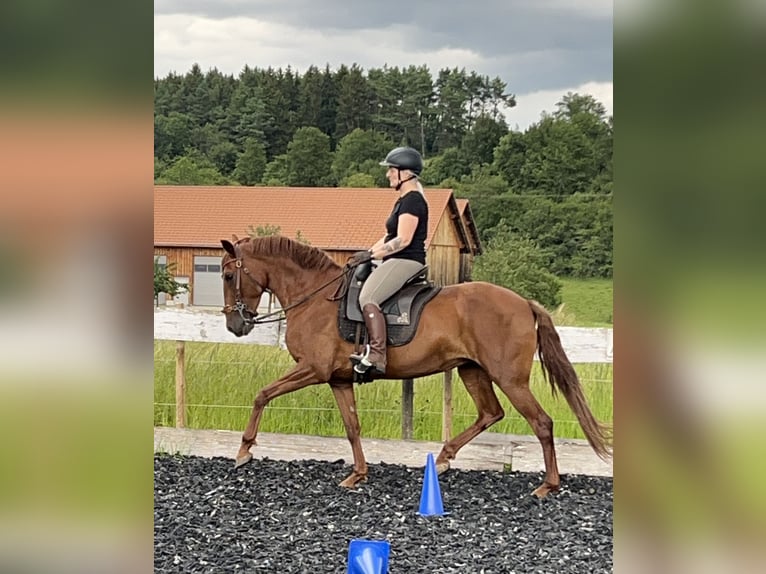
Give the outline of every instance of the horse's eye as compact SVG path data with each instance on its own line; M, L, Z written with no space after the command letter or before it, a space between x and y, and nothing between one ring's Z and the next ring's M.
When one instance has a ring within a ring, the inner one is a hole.
M233 278L233 273L228 272L224 274L224 279L227 281L231 281Z

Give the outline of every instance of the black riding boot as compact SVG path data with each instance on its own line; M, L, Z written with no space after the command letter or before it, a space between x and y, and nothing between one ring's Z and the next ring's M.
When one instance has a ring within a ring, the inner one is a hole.
M367 304L362 308L365 323L368 332L369 340L368 352L363 355L353 354L350 356L351 360L357 363L354 368L357 372L362 373L372 367L374 373L381 375L385 375L386 363L387 330L385 317L378 307L373 304Z

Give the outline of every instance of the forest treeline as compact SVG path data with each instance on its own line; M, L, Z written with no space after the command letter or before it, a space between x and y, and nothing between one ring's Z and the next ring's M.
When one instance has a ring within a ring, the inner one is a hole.
M593 96L567 93L553 110L522 132L508 127L504 112L517 103L503 81L460 69L442 69L433 77L426 66L372 68L366 71L355 64L337 69L310 67L303 74L287 69L245 67L237 77L212 69L204 73L196 63L188 72L155 79L155 180L158 184L385 187L387 183L378 163L393 146L410 145L422 152L426 164L421 178L426 186L454 188L456 196L468 198L486 250L515 254L557 276L612 277L612 169L613 119ZM501 258L485 257L477 272L503 274Z

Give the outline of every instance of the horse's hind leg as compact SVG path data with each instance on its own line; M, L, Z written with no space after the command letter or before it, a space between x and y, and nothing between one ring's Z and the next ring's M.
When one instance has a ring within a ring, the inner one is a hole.
M360 439L360 425L357 413L353 383L331 383L330 385L342 416L348 439L351 444L354 462L353 472L339 484L344 487L352 488L359 482L366 479L368 470Z
M531 392L529 385L529 377L531 369L531 360L519 366L521 360L517 359L512 370L513 376L504 380L495 381L508 398L513 406L524 416L534 432L542 446L546 472L544 482L532 493L537 497L542 498L552 491L559 490L560 480L557 465L553 437L553 421L543 409Z
M449 469L449 460L454 459L459 449L469 442L479 434L496 422L503 418L504 412L495 394L490 377L481 367L474 363L458 366L458 372L465 387L476 405L478 416L473 424L457 436L446 443L437 458L436 462L437 472L441 473Z

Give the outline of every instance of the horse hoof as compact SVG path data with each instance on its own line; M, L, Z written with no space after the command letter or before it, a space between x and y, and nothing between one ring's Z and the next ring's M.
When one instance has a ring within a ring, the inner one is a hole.
M542 499L546 497L549 493L557 491L559 487L554 487L548 484L544 483L532 492L532 495L536 496L538 499Z
M235 469L240 467L246 464L252 460L252 454L248 452L244 455L240 456L238 456L235 462Z
M366 476L357 474L353 473L350 475L338 485L345 488L352 489L360 482L366 480Z
M446 462L437 463L435 466L437 473L437 475L440 475L450 469L450 465L448 461Z

